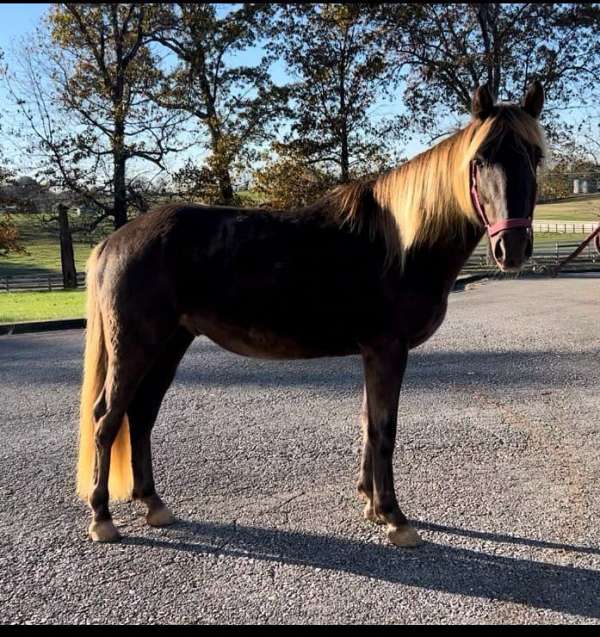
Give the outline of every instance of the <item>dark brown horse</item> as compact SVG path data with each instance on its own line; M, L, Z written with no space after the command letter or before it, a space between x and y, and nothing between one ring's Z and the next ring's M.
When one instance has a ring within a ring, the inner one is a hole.
M88 321L82 398L78 493L92 505L93 519L89 532L94 541L113 541L119 538L108 508L109 497L141 499L148 507L147 520L150 525L167 525L174 519L154 489L149 438L164 395L173 379L179 362L195 336L204 335L226 349L247 356L282 359L362 354L365 380L362 416L364 443L358 489L366 501L365 518L387 525L388 538L396 545L415 546L420 540L399 508L394 489L392 458L395 442L399 394L409 351L429 338L444 320L448 295L459 272L488 227L495 257L502 270L518 269L531 252L531 220L536 194L536 167L543 153L543 137L537 121L543 102L543 90L537 82L529 88L522 105L494 104L487 89L480 87L473 96L473 117L469 125L428 151L378 179L342 185L308 208L285 211L248 210L196 205L168 205L134 219L94 249L88 265Z

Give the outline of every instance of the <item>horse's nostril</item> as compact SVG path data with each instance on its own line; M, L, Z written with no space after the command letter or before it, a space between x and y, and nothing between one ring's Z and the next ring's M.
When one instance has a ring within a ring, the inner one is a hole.
M494 247L494 256L498 262L503 262L506 255L503 237L500 237L496 243Z

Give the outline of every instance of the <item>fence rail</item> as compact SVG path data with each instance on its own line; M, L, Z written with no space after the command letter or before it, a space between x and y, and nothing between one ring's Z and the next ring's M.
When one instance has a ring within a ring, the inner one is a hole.
M58 274L28 275L0 276L0 292L23 291L51 291L64 289L62 275ZM534 253L523 269L529 271L539 271L546 267L555 265L571 253L580 244L576 242L556 242L552 244L544 244L534 249ZM591 242L578 256L566 266L564 270L583 269L600 269L600 255ZM495 268L493 264L488 263L486 246L479 245L463 268L463 273ZM85 289L85 273L77 273L78 288Z
M534 248L534 253L524 267L524 271L540 271L550 266L556 265L563 259L570 255L580 244L579 242L556 242L552 244L543 244L538 248ZM573 260L564 266L564 271L583 269L595 270L600 269L600 255L594 246L592 242ZM464 273L484 269L493 269L494 265L488 263L487 246L478 246L463 268Z
M51 291L64 289L62 274L52 274L34 275L26 275L0 276L0 291L4 292L19 291ZM85 273L77 273L77 279L78 287L85 288Z
M539 222L533 221L533 231L538 232L566 234L566 233L573 234L581 233L584 234L591 233L597 226L598 222Z

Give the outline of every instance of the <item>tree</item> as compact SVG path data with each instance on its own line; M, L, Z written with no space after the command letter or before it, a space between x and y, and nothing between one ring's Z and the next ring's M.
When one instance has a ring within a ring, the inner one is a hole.
M16 203L12 186L14 182L12 173L0 165L0 257L5 256L12 252L20 253L25 251L19 240L19 230L10 213L6 207L16 207Z
M298 79L289 86L291 102L288 112L291 119L291 129L282 139L291 156L302 157L324 174L333 174L338 182L344 182L359 174L379 171L390 164L395 145L402 138L403 122L393 118L375 121L373 107L383 95L391 96L393 71L388 62L386 51L374 36L370 9L360 4L297 4L283 6L274 22L270 47L275 55L281 56L291 74Z
M545 93L544 124L551 134L556 129L561 111L574 104L581 105L592 86L590 72L597 65L600 49L597 33L599 5L584 3L563 4L519 3L435 4L386 4L373 8L374 20L380 25L374 37L394 50L396 67L405 84L404 100L415 128L423 132L439 133L445 126L444 117L454 113L467 114L470 110L473 87L486 83L495 99L520 101L529 83L536 78L542 82Z
M254 66L235 64L235 57L257 44L263 30L261 26L272 10L267 6L247 3L219 17L217 5L209 3L163 5L159 27L155 34L155 40L175 54L177 61L175 68L169 73L156 96L157 103L168 109L186 113L208 137L206 145L209 154L203 167L189 161L177 177L179 185L189 184L190 193L216 203L229 203L234 199L235 175L256 157L257 147L270 137L270 128L281 111L285 91L277 88L272 82L268 73L269 61L266 55Z
M18 229L11 216L8 212L2 211L0 214L0 257L5 256L11 252L23 252L24 250L19 241L19 234Z
M14 179L5 178L4 183L0 188L2 201L14 206L15 212L20 213L38 213L48 201L50 194L47 187L40 183L34 178L27 176L22 176Z
M336 178L332 175L321 171L303 158L282 153L278 157L267 162L263 167L256 170L253 175L254 181L254 190L264 201L263 205L275 208L289 208L308 205L320 197L336 184Z
M37 42L27 45L20 56L21 67L9 77L9 87L27 123L31 151L43 159L40 170L50 185L66 189L94 205L100 212L94 223L111 216L115 229L126 223L130 206L128 165L133 161L150 161L160 170L164 169L163 161L167 153L173 150L179 121L176 113L164 113L149 97L161 77L156 58L149 45L150 35L156 27L157 5L131 4L67 4L53 5L44 27L38 31Z

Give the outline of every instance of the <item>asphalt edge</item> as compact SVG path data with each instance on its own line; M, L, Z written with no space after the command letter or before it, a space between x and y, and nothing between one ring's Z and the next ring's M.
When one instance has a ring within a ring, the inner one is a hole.
M46 321L24 322L9 323L5 324L0 324L0 335L23 334L33 332L40 332L71 329L80 329L85 327L86 323L86 318L78 318L74 319L63 319Z

